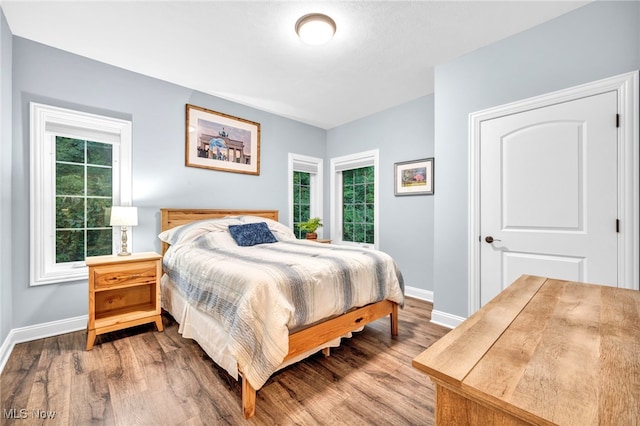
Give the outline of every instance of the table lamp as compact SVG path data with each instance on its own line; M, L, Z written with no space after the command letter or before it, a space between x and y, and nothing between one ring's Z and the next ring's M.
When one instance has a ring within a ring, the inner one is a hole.
M121 226L121 252L117 254L120 256L127 256L132 254L127 251L127 226L135 226L138 224L137 207L127 206L112 206L111 210L110 223L111 226Z

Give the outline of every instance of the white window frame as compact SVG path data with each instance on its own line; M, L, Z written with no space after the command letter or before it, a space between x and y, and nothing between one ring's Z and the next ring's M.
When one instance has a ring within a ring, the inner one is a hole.
M331 238L333 243L338 244L350 245L364 247L371 247L371 244L343 241L343 232L342 228L343 212L342 205L343 189L342 171L370 166L374 166L374 241L373 248L378 249L379 243L379 149L357 153L333 158L330 161L331 214Z
M132 123L128 121L31 102L30 107L31 131L30 138L30 285L34 286L87 279L88 271L84 261L56 264L55 259L55 181L55 137L60 136L113 144L113 205L131 205L132 195L131 189L132 175L131 155ZM120 240L120 230L114 227L113 232L113 253Z
M293 173L296 171L310 173L310 217L323 217L323 159L294 153L288 153L288 195L289 217L289 227L293 230L294 222L293 213L294 209L293 184ZM319 228L317 232L319 237L322 238L322 228Z

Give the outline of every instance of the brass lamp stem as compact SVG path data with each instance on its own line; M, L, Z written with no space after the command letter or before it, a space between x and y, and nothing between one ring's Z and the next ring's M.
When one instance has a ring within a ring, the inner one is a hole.
M127 228L124 224L121 228L121 233L122 231L121 238L121 252L117 254L120 256L127 256L131 255L131 253L127 251Z

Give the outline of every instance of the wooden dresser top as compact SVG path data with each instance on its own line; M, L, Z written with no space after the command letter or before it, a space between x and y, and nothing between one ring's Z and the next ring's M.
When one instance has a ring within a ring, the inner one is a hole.
M524 275L477 312L414 359L413 366L429 375L437 383L478 402L510 413L526 421L537 424L582 425L637 424L640 420L640 292L636 291Z

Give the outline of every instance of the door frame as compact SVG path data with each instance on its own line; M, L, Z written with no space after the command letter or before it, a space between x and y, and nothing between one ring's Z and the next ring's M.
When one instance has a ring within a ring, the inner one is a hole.
M570 101L611 91L617 92L620 121L618 129L618 216L620 222L620 231L618 237L618 265L619 287L640 290L638 261L640 237L640 224L639 203L640 181L639 172L640 166L639 131L638 70L589 83L499 106L469 114L469 159L468 270L468 314L472 314L480 308L480 252L481 246L480 223L480 130L483 121Z

